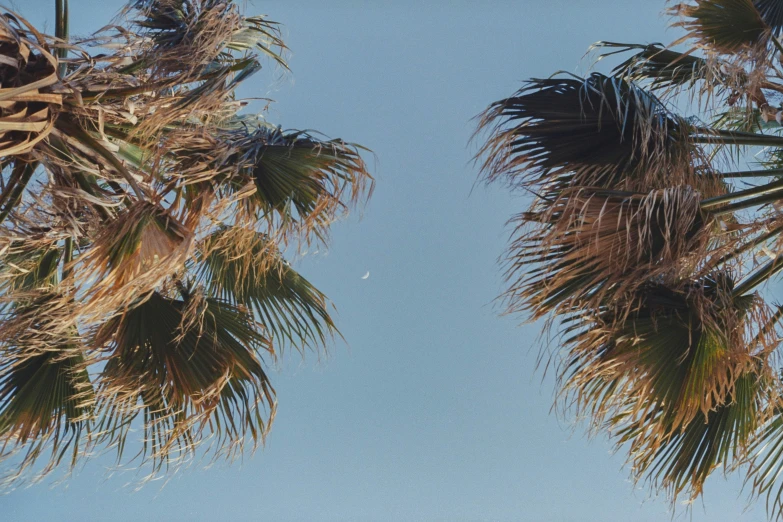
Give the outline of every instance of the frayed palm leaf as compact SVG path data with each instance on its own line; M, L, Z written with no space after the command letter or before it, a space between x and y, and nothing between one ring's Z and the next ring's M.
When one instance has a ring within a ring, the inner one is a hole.
M254 231L233 227L217 231L203 241L199 249L199 263L196 270L211 294L252 310L269 332L275 345L290 344L300 348L323 346L337 331L328 309L328 302L325 296L288 265L273 242L266 236Z
M635 479L647 479L652 487L665 489L673 502L681 495L686 494L690 502L701 494L706 480L714 470L722 466L727 473L744 462L750 444L753 440L757 429L762 423L772 384L770 376L748 370L741 374L734 383L732 393L705 415L698 415L680 429L670 430L665 437L651 437L647 435L660 421L661 410L635 420L632 424L616 431L617 443L631 442L630 457Z
M91 304L82 308L81 313L87 317L91 308L96 308L100 314L108 310L122 309L132 301L152 291L166 278L183 266L189 252L193 234L189 229L171 217L157 205L141 202L122 214L96 236L92 248L75 261L79 276L77 290L83 292Z
M44 38L40 34L27 35L19 19L10 14L0 14L0 103L0 156L20 155L29 152L52 131L57 114L62 103L62 95L51 92L50 88L58 82L57 71L58 61L52 54Z
M657 277L677 277L692 267L700 252L706 248L711 226L710 218L699 210L700 195L688 186L641 194L595 189L565 189L555 201L541 201L534 212L525 213L518 217L517 235L510 245L506 278L511 284L504 296L509 312L529 311L535 319L556 309L569 310L574 306L588 302L599 304L625 293L633 292L636 285Z
M144 447L141 457L151 460L155 470L192 453L209 433L215 436L215 452L233 454L241 449L244 437L249 434L255 445L263 440L273 417L275 405L274 392L261 365L257 352L271 352L271 345L249 315L229 303L213 298L200 298L183 288L182 300L168 298L156 292L121 316L114 318L100 328L95 339L97 345L108 345L112 355L101 375L100 400L101 428L112 443L117 444L121 457L132 419L141 411L143 415ZM264 405L270 413L262 416Z
M305 229L323 230L351 204L371 195L373 181L360 154L360 147L340 140L320 141L303 132L283 133L279 130L270 130L262 128L246 138L247 145L243 150L244 156L249 159L256 188L255 201L264 216L278 216L284 225L293 221Z
M3 454L18 448L26 448L20 468L24 469L32 466L48 446L51 453L44 474L59 464L70 447L71 453L70 466L74 465L82 447L82 436L88 432L92 409L93 393L84 358L76 345L62 345L60 351L44 351L34 355L27 350L4 350L3 355L3 365L0 369L0 442Z
M567 340L570 348L561 370L564 391L578 411L590 415L597 428L608 428L619 448L630 442L630 457L635 479L648 479L653 487L666 489L673 501L684 492L692 499L700 494L705 480L716 467L723 465L728 468L742 463L757 428L762 422L769 397L774 393L775 381L769 362L778 340L769 328L770 316L761 301L753 296L737 296L731 279L722 273L676 291L659 285L650 285L639 294L635 305L629 313L626 306L609 305L596 322L581 323L579 319L565 330L571 333L581 330Z
M706 47L722 53L731 54L741 50L760 46L765 48L771 35L771 30L763 18L761 13L754 5L754 0L697 0L694 5L679 4L672 10L686 19L677 24L687 31L688 36ZM774 15L773 11L762 7L767 15Z
M488 182L503 177L513 186L542 187L550 195L573 185L633 189L643 187L663 187L662 181L675 179L688 169L692 148L687 142L688 124L670 113L656 97L621 79L608 77L595 73L585 79L574 77L529 81L514 97L496 102L481 116L479 131L488 131L491 135L476 157L483 157L482 170Z
M637 419L653 412L661 418L654 428L661 430L657 435L665 438L700 415L704 416L732 395L735 380L752 365L756 353L767 353L774 342L767 334L756 341L762 348L747 346L748 334L760 332L768 317L765 307L752 296L733 296L733 281L722 273L678 290L653 283L639 290L629 303L613 302L596 317L578 315L566 331L574 334L566 341L569 348L561 373L564 392L572 397L579 411L590 412L597 421L620 414L632 399Z
M601 58L621 53L638 50L638 52L611 70L613 75L627 78L632 81L638 82L650 80L650 89L668 89L672 87L687 86L692 86L695 82L706 79L709 72L709 66L706 59L689 54L677 52L666 48L659 44L640 45L609 42L599 42L592 47L615 50L602 54Z

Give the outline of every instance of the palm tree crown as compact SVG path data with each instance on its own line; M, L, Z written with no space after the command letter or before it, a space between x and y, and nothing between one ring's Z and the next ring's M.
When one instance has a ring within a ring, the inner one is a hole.
M484 141L477 157L484 179L533 194L530 207L511 219L513 231L506 259L507 289L501 298L509 312L521 312L559 330L557 355L559 398L579 418L587 418L592 432L606 431L628 455L634 477L668 493L673 501L683 495L692 500L702 492L705 479L717 468L731 471L743 465L752 494L765 497L773 517L783 516L783 409L777 326L783 307L772 306L756 289L783 268L783 153L783 108L773 101L783 92L783 46L778 39L783 29L783 7L775 0L695 0L669 9L684 36L669 46L599 42L592 48L603 57L623 58L608 76L595 72L584 78L563 74L528 81L514 96L494 103L480 116L478 134ZM695 116L681 117L673 107L689 99ZM759 166L750 170L739 168L751 152Z
M286 50L276 23L262 17L247 17L229 0L136 0L126 7L115 24L86 39L68 39L67 0L57 0L57 35L42 34L15 12L0 11L0 414L0 458L16 456L7 480L44 476L64 460L72 467L81 456L107 449L116 451L118 462L150 463L153 474L188 458L200 447L216 456L238 454L248 439L253 447L264 440L275 414L276 396L265 369L281 348L318 349L338 335L326 297L294 270L283 257L288 245L327 241L331 223L370 195L373 184L359 145L317 137L316 133L283 129L240 111L247 103L234 95L238 86L261 67L260 57L284 68Z

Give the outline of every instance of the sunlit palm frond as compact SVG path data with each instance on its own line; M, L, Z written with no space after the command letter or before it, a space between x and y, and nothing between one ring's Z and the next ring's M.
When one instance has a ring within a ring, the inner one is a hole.
M566 341L569 347L561 374L564 390L573 397L579 410L591 412L597 420L618 414L617 408L625 408L632 397L637 413L648 414L650 409L661 417L657 426L663 430L659 435L667 436L700 414L704 415L725 401L733 391L734 381L748 368L760 348L747 346L749 332L758 332L767 317L763 305L752 296L732 296L733 284L724 274L718 275L679 289L671 289L659 284L649 284L639 290L629 303L610 302L598 316L581 318L566 330L573 335ZM775 344L764 337L762 347ZM613 393L606 395L607 385Z
M665 437L647 437L648 433L659 421L660 410L640 418L616 433L619 440L632 442L630 457L635 476L639 479L646 479L653 488L663 488L674 502L683 494L691 501L702 493L705 482L712 472L721 467L727 472L732 470L745 461L749 446L754 439L756 430L763 422L764 412L770 396L770 375L762 375L749 370L742 373L734 383L732 393L705 415L697 415L682 428L671 430Z
M92 308L97 308L98 313L120 309L139 297L151 292L167 277L183 268L192 242L193 234L188 228L171 217L159 206L141 201L121 214L103 230L99 231L90 250L81 255L75 262L79 275L77 289L88 297ZM80 310L85 316L89 315L89 306Z
M362 147L339 140L321 141L304 132L288 132L261 128L245 139L244 156L249 159L256 188L255 202L259 207L262 215L277 216L284 225L294 223L301 228L313 230L320 236L334 219L360 200L370 196L374 182L360 153Z

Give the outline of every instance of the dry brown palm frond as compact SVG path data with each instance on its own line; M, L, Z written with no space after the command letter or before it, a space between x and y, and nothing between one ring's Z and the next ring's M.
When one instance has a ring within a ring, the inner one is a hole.
M691 188L686 186L650 192L646 194L584 188L565 190L555 201L539 202L532 212L521 214L507 257L506 278L511 285L503 297L509 312L527 311L535 320L554 310L571 310L575 305L584 306L588 303L600 304L617 296L633 292L636 287L656 278L675 280L693 271L706 249L712 225L711 218L699 209L700 195Z
M150 293L172 274L182 270L192 247L193 231L171 217L160 206L140 201L120 215L103 230L98 231L91 248L73 262L77 274L76 285L77 292L85 301L80 313L85 317L90 317L92 313L105 314L107 310L121 310L140 297Z
M0 99L0 156L20 155L29 152L51 132L62 102L62 95L51 92L50 88L58 82L57 71L58 61L52 54L45 40L39 34L32 40L27 37L17 18L9 14L1 14L0 19Z

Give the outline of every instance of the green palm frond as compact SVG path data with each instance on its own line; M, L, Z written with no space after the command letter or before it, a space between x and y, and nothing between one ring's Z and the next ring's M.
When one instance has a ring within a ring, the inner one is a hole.
M639 478L645 477L653 487L665 489L673 501L684 493L690 501L702 493L705 482L712 472L722 466L728 472L743 463L762 417L769 394L769 378L748 370L740 375L734 383L733 392L720 404L708 411L706 415L697 415L680 429L670 429L663 438L648 437L646 433L660 422L660 410L636 420L630 425L618 431L616 435L621 442L632 441L631 460L635 475Z
M285 223L293 221L313 227L321 228L329 224L351 204L371 195L373 181L360 154L361 147L340 140L320 141L305 132L296 131L287 133L262 128L247 137L244 155L251 160L252 175L256 190L255 201L264 215L277 215Z
M653 427L662 431L657 435L666 437L699 415L704 415L727 400L738 377L752 362L756 352L746 347L746 332L757 332L766 317L760 304L753 296L732 296L733 282L723 273L678 289L672 289L659 284L650 284L639 290L629 303L611 302L596 316L576 316L577 320L565 330L572 335L566 341L569 349L560 374L564 389L575 398L577 409L590 412L597 420L619 415L633 397L636 416L646 416L652 411L661 418ZM773 344L764 337L764 347Z
M208 289L210 293L236 305L242 305L253 311L270 334L275 345L289 344L299 347L315 347L323 345L338 332L329 312L327 298L299 274L283 259L275 244L266 235L236 228L227 228L215 232L201 244L197 274Z
M612 75L627 78L632 81L638 82L650 80L649 85L651 89L668 89L675 86L692 86L695 82L705 79L709 72L709 65L706 59L691 54L674 51L656 43L646 45L609 42L598 42L592 47L602 49L615 49L600 55L601 58L632 51L638 51L612 70Z
M250 435L255 445L263 440L273 417L275 406L274 392L261 365L259 352L271 353L271 344L248 314L230 303L214 298L199 298L183 288L183 299L171 299L156 292L124 314L107 322L96 334L96 345L107 345L112 355L102 373L99 390L100 426L112 442L120 447L120 457L133 419L141 411L143 417L144 445L141 456L152 461L155 469L167 466L172 458L184 457L193 452L208 433L215 436L215 451L233 453L240 450L245 436ZM262 414L265 405L269 416Z

